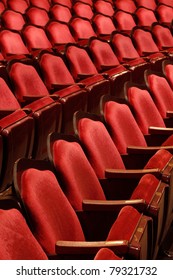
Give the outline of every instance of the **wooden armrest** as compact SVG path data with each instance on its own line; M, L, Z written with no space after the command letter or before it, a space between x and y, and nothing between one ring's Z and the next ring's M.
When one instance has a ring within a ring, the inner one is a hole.
M79 241L57 241L55 247L56 245L56 253L59 254L74 254L78 255L87 254L91 255L91 254L95 255L100 248L108 248L112 249L115 253L119 253L121 255L125 255L128 251L128 246L129 244L127 240L117 240L113 241L95 241L91 242L83 241L85 242Z
M114 211L118 212L120 211L122 207L129 205L133 206L134 207L140 212L144 211L146 208L146 203L144 199L135 199L133 200L83 200L82 205L83 210L86 211Z
M173 128L158 127L149 127L149 133L152 134L160 134L169 135L173 134Z
M157 151L161 149L170 150L168 151L173 152L173 146L158 146L142 147L132 146L128 146L127 149L127 153L130 154L153 154Z
M160 177L161 170L157 168L153 169L141 169L129 170L113 169L107 169L105 170L105 174L106 178L127 178L125 179L132 178L140 178L145 174L152 174L158 177L159 175Z

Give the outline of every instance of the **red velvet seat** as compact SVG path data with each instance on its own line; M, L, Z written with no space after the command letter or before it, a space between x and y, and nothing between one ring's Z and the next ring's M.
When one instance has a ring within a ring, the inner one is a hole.
M135 13L137 20L137 25L149 30L151 29L151 25L156 22L157 22L157 18L153 10L143 7L138 7L135 12Z
M156 11L158 19L158 22L166 25L169 27L170 27L172 21L173 15L173 7L162 4L161 4L157 7Z
M16 56L22 56L24 57L29 55L29 52L21 36L18 32L7 30L2 30L0 33L0 45L1 51L5 59L10 59Z
M25 14L25 12L29 5L27 2L28 1L22 0L8 0L8 9L9 7L12 11L13 10L17 12L21 12L19 13Z
M113 18L115 22L117 29L117 30L127 34L130 34L132 30L136 25L135 19L134 15L128 12L121 10L117 10L114 15Z
M152 219L141 214L135 209L130 206L123 207L117 216L116 212L90 212L82 211L80 216L85 215L85 221L90 223L82 226L76 213L63 192L53 172L46 167L44 162L37 164L32 162L27 164L20 159L15 165L14 169L15 187L20 194L21 199L29 216L29 221L33 228L35 237L39 242L46 253L51 255L56 254L60 255L61 259L84 258L88 255L93 258L93 254L95 255L100 248L105 247L112 248L115 253L117 248L120 254L136 259L147 258L151 251L151 246L150 242L153 234L150 232ZM127 246L128 242L135 247L135 251L131 248L130 252ZM135 233L141 227L140 235L136 237ZM101 216L101 223L98 221ZM135 236L135 245L133 242ZM92 220L92 213L94 215ZM124 224L125 219L126 223Z
M131 74L129 70L128 70L122 65L120 63L118 59L112 49L109 43L97 38L92 38L89 43L89 48L93 62L96 67L98 72L107 75L110 82L110 92L112 95L116 95L119 91L123 85L125 81L129 80L131 78Z
M52 19L67 23L71 20L72 16L71 9L66 6L59 4L55 4L57 5L53 5L50 9L50 14Z
M93 7L95 11L95 12L99 13L112 17L114 13L114 8L112 4L110 2L102 0L96 0L95 2L94 0Z
M75 40L68 25L66 23L54 20L53 20L49 22L46 27L46 31L48 35L48 37L53 47L54 48L59 51L64 52L65 47L67 43L75 43Z
M145 0L136 0L136 5L139 6L137 7L142 6L146 8L151 9L154 11L156 9L157 5L156 1L154 0L149 0L151 1Z
M46 260L48 259L42 248L33 235L27 224L25 219L20 211L14 208L6 210L0 208L0 248L1 246L0 255L0 259L3 260Z
M52 45L47 36L45 31L42 27L34 26L36 25L27 24L23 30L22 29L22 34L25 42L28 49L31 53L38 50L47 49L51 49L52 47Z
M116 27L114 23L112 18L103 14L96 13L93 18L92 20L94 28L95 31L98 37L105 39L109 41L110 39L111 34L116 30Z
M38 7L47 10L45 11L49 11L50 7L50 1L48 0L41 0L43 1L37 0L30 0L30 5Z
M135 2L132 0L116 0L114 3L115 8L118 9L122 10L127 12L134 13L137 7L136 6Z
M31 24L43 27L47 24L50 19L48 12L44 9L38 7L32 6L28 8L25 14L26 18L27 18L27 22Z
M96 36L96 33L91 23L91 21L85 18L76 17L72 17L71 21L70 21L69 25L72 31L73 36L76 42L79 42L85 40L87 41L90 37L95 36Z
M93 18L94 14L94 12L92 8L89 4L81 2L82 1L76 1L73 5L73 9L74 15L76 15L78 17L86 18L90 20Z
M6 9L1 15L2 26L6 28L7 29L19 31L21 31L26 22L22 14L18 12L8 9Z
M160 4L164 4L170 6L172 6L173 8L173 1L171 0L158 0L157 2Z
M125 185L121 182L115 179L111 187L113 192L109 195L106 189L104 194L98 179L106 176L102 174L101 176L97 173L99 169L103 171L103 173L110 168L118 168L118 162L119 160L116 156L116 148L113 142L107 140L105 132L103 136L99 135L100 139L96 141L94 136L90 130L88 133L88 127L85 122L86 135L90 133L89 138L92 138L93 151L91 152L92 147L91 147L82 139L81 132L80 136L86 155L79 144L75 141L69 140L54 136L55 138L51 141L50 146L52 160L57 171L57 175L61 182L66 195L74 208L74 209L78 210L82 209L83 200L89 200L89 204L98 205L100 204L102 200L105 201L105 210L110 203L109 200L113 201L117 204L120 203L119 199L124 200L128 200L129 205L133 205L132 199L144 199L147 207L151 207L153 196L155 196L156 189L159 191L162 197L157 206L156 215L152 215L152 211L142 210L148 215L152 216L157 225L155 228L155 237L158 243L159 235L161 238L161 231L163 224L163 220L165 200L164 196L166 184L162 183L160 185L159 181L153 175L149 174L142 177L139 183L135 187L128 179L128 184L129 190L125 190ZM124 193L120 195L120 185L123 185ZM103 149L106 144L106 150L98 151L100 148ZM99 142L104 142L101 148ZM97 125L93 128L98 131ZM157 214L160 216L159 221L158 222ZM116 190L113 190L116 184ZM65 150L67 154L63 154ZM85 176L86 180L82 180ZM124 165L121 161L120 164ZM111 159L109 153L111 153ZM104 207L102 203L103 211ZM87 154L88 160L86 157ZM90 160L91 166L89 163Z
M54 5L55 4L60 4L65 6L71 9L72 7L72 1L70 0L52 0L52 4Z
M69 68L75 82L80 82L85 85L85 86L88 91L88 105L87 110L91 112L97 112L100 100L100 98L103 94L104 93L106 94L110 92L110 84L108 80L104 78L101 74L99 74L95 66L86 50L80 46L69 44L66 49L65 55L69 66Z
M173 65L171 61L169 60L165 60L164 62L163 60L162 67L162 72L164 76L165 76L169 83L172 89L173 89L173 80L172 76L173 70Z
M137 27L133 29L132 33L132 37L134 41L135 47L141 57L145 57L145 59L151 63L152 68L159 71L161 69L161 65L162 61L166 58L166 56L160 52L158 47L155 42L152 36L152 34L149 30L145 30L139 27Z
M107 248L104 248L100 249L97 253L94 258L94 260L122 260L122 258L118 257L113 251Z
M84 87L77 84L74 80L65 63L61 57L51 53L45 52L39 58L39 63L41 70L44 82L50 92L52 93L56 92L59 97L59 101L62 105L62 121L61 132L65 133L69 133L73 132L73 115L76 110L80 109L86 111L87 107L88 99L88 94Z

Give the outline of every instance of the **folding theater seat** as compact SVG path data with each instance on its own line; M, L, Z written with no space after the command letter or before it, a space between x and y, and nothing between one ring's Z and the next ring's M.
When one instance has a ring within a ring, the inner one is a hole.
M143 7L138 7L135 12L137 23L137 25L144 28L145 29L149 29L150 31L152 24L157 22L157 19L155 14L153 10Z
M19 31L21 31L23 27L26 23L25 18L24 20L23 14L20 13L9 9L6 9L1 15L1 23L4 28L7 29Z
M89 4L81 2L82 1L76 1L73 5L73 10L72 10L75 16L89 19L90 21L93 18L94 14L94 12L92 8Z
M72 16L71 10L66 6L64 6L60 4L55 4L57 5L53 5L50 9L50 16L52 19L67 23L71 20Z
M39 244L33 235L30 229L27 224L27 223L19 206L14 201L10 201L6 199L0 200L0 249L1 247L0 254L0 260L48 260L48 258ZM115 256L108 252L100 252L97 258L108 257ZM9 202L10 206L7 206Z
M8 0L7 5L8 8L17 12L19 12L23 14L25 14L25 12L29 5L27 1L23 0Z
M75 40L71 33L71 31L69 28L68 24L66 24L66 23L54 20L53 20L49 22L46 27L46 31L49 39L53 47L56 51L64 52L65 47L67 43L75 43Z
M102 0L96 0L95 2L94 0L93 7L96 13L99 13L112 17L115 11L114 12L114 8L113 6L110 2Z
M128 12L121 10L117 10L114 15L113 18L118 31L120 31L130 35L130 34L132 30L136 25L135 19L134 15Z
M172 34L170 30L167 26L162 25L158 23L153 25L152 24L152 29L151 29L153 37L160 51L164 52L168 57L172 57L173 53L173 38Z
M157 72L149 70L145 72L144 76L145 78L145 82L148 89L161 115L164 120L167 127L173 127L173 120L172 116L173 110L173 91L169 83L165 77L161 74Z
M50 93L55 93L59 96L59 101L62 105L62 121L61 132L65 133L69 133L73 132L73 115L75 111L79 109L86 111L87 107L88 97L88 93L82 84L77 84L74 80L67 67L65 63L61 57L51 53L47 52L43 52L40 56L38 60L42 75L45 84Z
M172 22L173 14L173 7L162 4L161 4L159 5L158 6L156 10L157 18L158 18L158 22L168 26L169 28Z
M102 38L108 41L110 40L110 37L113 31L114 32L116 29L116 27L111 17L107 16L103 14L96 13L93 18L92 21L94 29L98 37Z
M140 213L134 208L130 206L123 207L119 213L105 211L80 211L80 221L72 206L63 192L53 172L45 166L46 162L26 161L26 159L22 159L15 163L14 172L14 179L16 192L18 193L21 203L25 208L36 239L40 243L46 254L53 255L56 253L60 259L78 259L93 258L99 249L106 247L111 249L119 255L131 258L144 259L150 256L151 246L150 242L152 238L151 228L152 224L152 219ZM139 234L139 226L141 230ZM135 237L135 245L133 242ZM40 193L45 194L40 196ZM139 235L136 234L138 230Z
M75 40L79 44L85 45L89 38L91 38L93 36L97 36L95 31L92 25L91 21L85 18L76 17L74 16L69 23L69 25L71 29L72 34Z
M30 5L38 7L47 10L45 11L49 11L50 7L50 1L48 0L41 0L43 1L37 0L30 0Z
M96 67L98 72L107 75L110 82L110 92L113 96L114 95L118 94L125 81L129 80L131 78L131 74L129 70L128 70L122 65L120 63L108 42L105 41L97 38L92 38L89 42L89 49L91 54L92 60L94 63Z
M27 47L30 53L31 52L34 56L34 51L39 51L43 49L52 49L52 45L48 38L44 29L44 28L29 24L27 25L26 25L22 31L22 34Z
M31 156L38 159L43 159L47 158L47 154L46 141L48 134L53 131L60 131L61 127L61 120L62 108L60 103L52 98L46 88L35 69L32 65L25 64L21 61L19 62L15 61L14 63L11 62L9 69L9 73L13 86L13 90L15 95L19 101L20 105L26 113L34 119L35 132L34 141ZM12 94L6 84L6 92L11 93ZM27 96L28 98L27 102L23 102ZM34 93L31 97L30 92ZM32 79L32 83L30 82Z
M95 167L91 167L94 161L98 163L98 161L103 163L105 156L98 152L96 158L93 154L91 160L89 153L89 148L82 142L85 151L92 163L91 166L80 144L75 140L71 138L68 140L67 136L56 135L54 134L50 136L48 141L50 149L50 160L52 160L56 170L58 179L62 182L63 189L74 209L79 210L85 207L89 208L106 210L107 206L111 207L111 203L123 205L123 203L128 204L135 207L139 210L141 206L134 205L141 199L146 203L146 209L152 208L152 199L156 194L156 188L160 195L160 200L155 209L157 213L155 217L150 210L146 211L145 206L142 211L153 217L154 227L154 238L158 239L161 233L163 222L165 200L164 196L166 185L165 183L161 183L156 178L156 177L150 174L144 175L134 186L131 182L130 177L128 181L128 189L126 190L127 185L123 184L123 180L114 179L111 184L110 179L103 179L112 185L106 188L104 193L103 190L94 171ZM106 168L112 164L107 162L111 159L108 154L105 164ZM116 160L116 153L110 154L114 160L115 165L117 165ZM97 144L94 139L93 144L95 150L97 145ZM109 150L110 146L108 145L105 152ZM110 137L110 143L115 147ZM101 135L101 141L103 141L105 135L104 133L103 139ZM111 193L107 190L111 187ZM121 193L122 187L123 185L123 193ZM97 127L93 128L98 131ZM89 130L87 126L85 130ZM159 219L156 217L158 213ZM83 179L85 175L86 180ZM92 135L88 136L92 138Z
M29 116L22 110L18 109L0 120L1 133L0 131L3 142L3 154L1 174L1 179L0 177L1 182L0 191L1 193L6 192L7 189L11 189L12 180L13 174L13 167L14 163L18 158L23 157L30 157L32 152L34 135L34 122L33 118Z
M154 12L157 7L157 4L155 0L149 0L151 1L145 0L136 0L136 3L137 7L143 6L143 7L153 10Z
M99 74L95 66L86 50L82 47L76 45L70 44L66 46L65 55L65 57L69 66L69 68L75 82L79 82L83 84L87 90L88 91L88 95L87 110L90 112L97 112L99 108L100 97L105 93L106 94L110 92L110 84L109 80L105 78L102 74Z
M18 32L5 29L0 32L0 47L3 57L8 60L13 58L17 56L18 57L24 57L29 56L30 53L29 52L21 36Z
M145 60L141 57L140 56L136 49L130 36L126 34L119 32L114 32L112 35L111 40L111 44L112 48L120 63L125 65L127 69L131 70L131 77L132 81L140 83L142 83L144 79L144 70L150 68L150 63Z
M132 0L116 0L114 3L114 5L115 9L119 9L130 13L134 13L137 7L136 6L135 2Z
M33 6L30 6L26 11L25 16L27 20L28 23L31 24L43 27L45 27L49 20L50 20L48 12L44 9Z
M152 34L149 30L145 30L140 27L135 27L132 32L131 35L134 42L135 47L141 57L143 57L148 61L151 63L152 68L156 70L160 70L161 69L161 65L162 61L167 57L162 53L160 52L152 36Z

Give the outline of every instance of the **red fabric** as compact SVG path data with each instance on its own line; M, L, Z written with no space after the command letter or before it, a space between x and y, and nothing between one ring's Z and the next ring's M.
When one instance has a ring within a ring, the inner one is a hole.
M173 91L170 86L166 78L154 74L150 74L147 79L150 90L155 103L159 111L163 118L166 118L167 111L172 111L173 105Z
M116 0L115 3L115 7L118 9L126 11L132 13L134 13L137 7L136 6L134 1L132 0Z
M137 225L139 223L141 216L141 214L134 208L130 206L126 206L122 208L116 220L112 226L109 232L107 239L107 241L116 240L126 240L130 241L133 235Z
M128 98L131 105L132 105L135 116L135 118L143 134L148 134L148 128L151 126L165 127L164 121L163 120L157 108L148 91L147 90L143 90L136 87L130 87L128 91Z
M152 168L156 168L156 167L162 170L163 169L164 169L167 164L168 164L172 157L172 155L169 151L165 150L158 150L150 159L146 165L145 164L145 169Z
M89 19L91 20L94 15L94 13L90 5L85 3L79 2L77 2L73 4L73 10L75 15L78 16Z
M117 25L117 29L121 31L125 31L132 30L136 25L135 21L132 15L132 14L129 13L122 10L118 10L114 15L114 19L116 20Z
M154 13L154 11L147 9L143 7L140 7L140 8L136 10L135 14L137 17L137 21L139 26L146 26L151 27L151 25L155 22L157 22L157 19Z
M147 174L143 176L138 184L138 185L133 192L132 196L131 194L131 199L144 199L148 205L150 204L152 200L154 195L156 192L159 185L159 181L156 177L151 174Z
M71 21L72 16L71 12L69 8L65 6L57 4L55 4L50 10L50 12L52 16L52 18L58 20L62 22L69 23L70 19Z
M52 21L46 26L46 30L48 33L49 37L52 44L52 45L61 44L74 43L75 41L73 36L72 35L68 25L65 23L56 21Z
M101 248L97 253L94 258L94 260L122 260L122 258L118 257L113 251L107 248Z
M92 20L94 24L94 28L96 31L98 35L102 36L106 35L110 35L112 32L116 30L116 28L111 17L106 16L103 14L95 14L95 15Z
M13 93L8 86L5 81L1 78L0 79L0 109L3 110L16 110L20 108L20 105L15 97Z
M21 183L21 194L33 226L33 232L36 238L42 246L47 254L55 254L55 242L59 240L76 241L84 241L85 239L82 230L75 212L72 208L69 202L62 191L59 185L55 176L52 172L47 170L43 171L37 170L32 168L27 170L22 174Z
M105 1L99 0L98 0L94 2L94 7L96 12L104 14L108 16L113 16L114 12L114 9L111 3Z
M10 30L15 30L20 31L23 27L26 22L25 21L23 15L19 13L12 10L7 10L3 13L2 17L3 25L7 28L12 29Z
M167 64L165 67L165 73L168 80L170 84L172 89L173 89L173 74L172 76L173 70L173 65L171 64Z
M42 8L48 11L49 11L50 5L49 0L41 0L43 1L37 0L30 0L30 5L36 6L37 7Z
M76 41L84 39L88 39L93 36L96 36L96 34L92 26L90 21L89 20L78 17L72 19L70 23L70 26L73 30L73 35Z
M160 50L164 50L165 48L169 48L173 47L173 39L172 34L169 28L166 27L158 24L154 26L153 25L152 31L153 35L154 33L155 39Z
M64 191L74 209L78 210L82 210L82 202L84 199L105 200L105 196L99 182L95 174L84 153L79 144L75 142L69 142L61 140L54 142L53 149L53 158L54 164L61 178L63 183Z
M120 104L116 102L112 101L109 101L105 103L104 110L104 117L108 126L109 127L111 136L116 146L120 153L121 154L125 154L127 153L126 148L131 145L135 146L139 146L146 147L147 145L144 136L138 126L128 106L124 104Z
M40 26L44 26L43 27L48 23L49 19L50 19L46 10L38 8L39 7L32 7L31 5L30 9L27 10L26 15L27 18L30 23L33 24Z
M38 74L36 70L33 66L24 64L19 62L15 62L12 66L9 73L15 87L14 91L17 98L19 102L20 102L24 101L24 97L27 96L31 96L29 97L36 96L44 96L49 95L49 93L45 85Z
M24 218L20 212L16 209L4 210L0 209L0 259L3 260L44 260L48 259L41 247L32 234Z
M102 123L98 121L94 121L90 119L84 118L83 118L79 121L78 126L79 136L81 140L84 145L87 152L87 156L96 173L99 179L100 178L105 178L105 169L111 168L118 169L125 169L125 167L121 157L118 151L111 138L111 137L106 128Z

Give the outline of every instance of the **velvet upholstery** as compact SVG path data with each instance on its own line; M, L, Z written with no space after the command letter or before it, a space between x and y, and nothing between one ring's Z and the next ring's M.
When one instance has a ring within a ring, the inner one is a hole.
M23 1L19 0L9 0L8 3L8 7L12 10L17 11L15 12L19 12L23 14L24 14L29 5L28 4L26 1L22 0Z
M89 4L78 1L77 2L73 4L73 11L76 16L89 19L90 21L93 17L94 15L94 12Z
M26 22L22 14L18 12L8 9L6 10L5 10L1 17L2 23L3 26L8 29L14 30L21 31Z
M106 1L98 0L96 2L95 0L93 7L94 5L95 12L99 13L104 14L111 17L111 15L112 17L114 13L114 9L111 3Z
M94 27L94 29L97 35L102 38L102 37L107 36L109 37L111 34L111 33L115 31L116 29L115 25L111 17L107 16L103 14L95 14L92 20Z
M118 10L116 11L115 12L115 13L113 17L116 23L117 29L119 31L121 31L129 34L131 31L136 25L136 23L132 14L128 12L122 10Z
M52 18L59 21L67 23L69 23L72 17L72 15L71 11L68 7L63 5L56 4L54 5L50 8L50 13Z
M90 37L95 36L96 36L96 34L91 24L90 20L83 18L77 17L73 17L70 22L69 24L71 29L72 29L73 36L76 42L78 42L80 40L84 40L84 39L88 40Z
M130 13L134 13L137 7L136 6L135 2L132 0L119 0L115 2L114 5L117 9L123 10L128 12Z
M39 244L34 237L29 228L22 214L16 209L2 210L1 208L0 213L0 248L1 246L0 255L0 259L3 260L48 260L46 255Z
M49 19L50 19L47 11L41 8L35 7L36 6L32 6L26 11L25 15L27 19L27 23L28 22L31 24L43 27L48 23Z
M16 110L20 108L20 104L19 103L15 97L13 93L8 86L4 79L0 78L0 89L1 87L0 95L1 93L0 102L0 110Z
M139 26L150 29L150 28L153 23L157 22L157 19L155 14L153 10L148 9L144 7L139 7L135 12L135 14L137 18L137 22L138 26Z
M97 253L94 258L94 260L122 260L122 258L118 257L113 251L107 248L104 248L100 249Z

